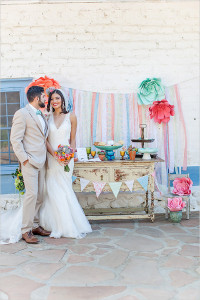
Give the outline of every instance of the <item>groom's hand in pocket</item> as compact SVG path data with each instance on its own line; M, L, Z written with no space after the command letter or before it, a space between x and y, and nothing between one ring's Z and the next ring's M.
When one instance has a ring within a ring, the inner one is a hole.
M27 160L23 162L24 167L28 162L28 160Z

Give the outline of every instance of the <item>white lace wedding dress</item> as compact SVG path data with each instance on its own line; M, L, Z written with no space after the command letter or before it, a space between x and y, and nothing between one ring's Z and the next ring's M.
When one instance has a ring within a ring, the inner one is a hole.
M78 238L82 238L88 233L92 231L91 227L80 205L72 188L72 176L74 164L74 160L72 159L69 164L70 170L69 172L65 172L63 167L47 152L47 162L46 177L44 191L44 201L39 213L40 225L46 229L51 231L51 237L58 238L63 237ZM18 242L21 238L22 214L22 204L19 208L15 209L0 211L0 244L14 243ZM69 145L70 134L71 130L70 113L68 113L60 127L57 129L52 116L50 117L49 124L49 131L48 140L54 150L56 151L59 144Z
M88 233L92 231L91 227L82 209L72 188L72 176L74 165L74 159L71 160L69 164L70 172L64 172L64 166L62 166L47 152L47 164L45 186L44 197L44 201L40 211L40 225L46 229L51 231L51 237L57 238L61 237L82 238ZM70 135L71 130L70 113L68 113L59 128L57 129L52 115L49 120L49 131L48 140L55 152L58 148L58 144L69 145Z

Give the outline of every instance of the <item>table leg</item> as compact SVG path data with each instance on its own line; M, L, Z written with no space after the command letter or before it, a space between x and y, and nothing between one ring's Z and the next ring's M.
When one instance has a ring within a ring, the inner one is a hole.
M149 194L147 190L146 192L145 203L144 211L147 213L148 213L148 198Z
M153 223L155 218L154 211L154 192L151 192L151 208L150 209L151 213L150 214L151 220Z

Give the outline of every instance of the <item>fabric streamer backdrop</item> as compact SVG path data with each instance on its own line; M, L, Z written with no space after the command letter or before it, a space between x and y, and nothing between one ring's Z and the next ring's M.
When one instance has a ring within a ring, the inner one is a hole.
M76 114L78 122L77 131L77 140L76 138L77 147L92 147L93 150L98 150L92 145L96 141L101 141L105 142L112 139L116 141L123 140L127 148L131 143L131 139L136 139L141 136L139 124L147 124L145 138L153 138L156 140L152 143L145 146L148 147L158 148L158 156L165 159L165 163L158 163L156 169L156 176L161 192L165 192L167 184L168 170L173 174L174 170L178 173L181 171L181 165L186 171L187 167L187 140L186 129L181 106L181 100L179 95L178 84L170 87L165 87L165 97L168 102L174 106L175 112L175 116L171 117L168 124L163 123L159 124L149 117L149 109L150 105L138 105L137 93L125 94L101 93L86 91L81 91L69 88L65 88L69 98L70 110ZM141 147L141 143L134 143L134 147ZM119 157L119 150L117 150L115 155Z

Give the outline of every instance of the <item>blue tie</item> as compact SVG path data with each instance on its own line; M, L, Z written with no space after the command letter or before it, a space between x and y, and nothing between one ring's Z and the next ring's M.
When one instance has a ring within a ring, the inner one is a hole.
M41 111L39 110L37 110L36 113L36 115L41 115Z

